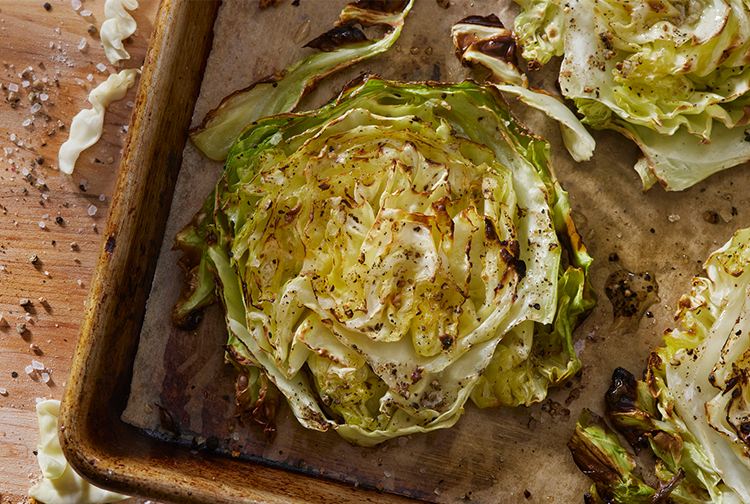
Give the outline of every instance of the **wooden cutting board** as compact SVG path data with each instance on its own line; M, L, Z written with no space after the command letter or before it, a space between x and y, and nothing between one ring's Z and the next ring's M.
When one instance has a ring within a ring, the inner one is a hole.
M124 99L108 107L102 139L82 154L71 177L58 172L57 152L67 137L72 118L83 108L92 108L87 98L90 91L120 69L142 66L159 1L143 0L133 14L139 29L125 45L132 57L116 69L107 61L97 32L104 19L104 0L82 0L82 6L76 10L69 0L25 0L0 4L0 311L0 389L7 391L0 398L0 503L23 502L32 483L42 477L34 454L39 440L35 407L38 398L60 399L67 378L93 270L101 245L101 233L106 219L136 92L135 86ZM35 360L49 370L50 380L45 384L37 371L30 375L24 370ZM17 101L7 99L14 88ZM32 302L25 307L20 305L22 298ZM25 332L19 333L18 324L25 324ZM29 98L30 92L36 93L32 103Z

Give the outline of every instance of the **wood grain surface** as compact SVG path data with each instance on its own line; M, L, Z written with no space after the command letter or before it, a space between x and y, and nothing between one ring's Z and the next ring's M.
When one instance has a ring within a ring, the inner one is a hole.
M92 107L86 98L92 89L122 68L136 68L142 66L159 0L142 0L133 15L139 29L125 45L132 57L116 69L107 61L97 32L104 19L104 0L84 0L76 11L69 0L21 0L0 3L0 220L0 389L7 391L0 398L0 503L27 502L27 491L41 475L34 452L39 441L35 408L38 398L61 399L82 318L115 181L136 92L135 86L122 101L113 102L106 112L104 132L99 142L82 153L71 178L57 171L57 152L67 137L71 120L80 109ZM46 385L38 374L29 375L24 370L34 360L43 363L52 377ZM32 301L26 308L19 304L23 298ZM26 330L20 335L17 324L25 324ZM10 94L17 85L16 102ZM34 102L42 106L32 114ZM103 72L97 68L98 63L107 67ZM31 102L29 92L38 95Z

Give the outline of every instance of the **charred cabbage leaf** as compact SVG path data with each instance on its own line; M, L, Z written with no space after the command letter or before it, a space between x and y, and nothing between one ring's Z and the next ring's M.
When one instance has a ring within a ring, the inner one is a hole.
M750 98L750 2L746 0L665 0L635 3L622 0L579 0L568 2L557 0L515 0L524 10L515 20L514 32L523 46L523 55L532 67L539 67L553 56L563 56L559 80L563 95L573 100L585 123L593 127L617 130L637 143L643 155L635 166L646 190L658 181L668 190L682 190L720 170L740 164L750 159L748 127Z
M390 48L399 37L406 17L412 7L414 0L356 0L343 10L334 28L304 45L319 51L249 86L226 97L216 109L207 114L201 125L190 132L191 141L209 158L220 161L226 159L228 150L236 138L249 123L263 117L280 113L293 111L301 99L315 88L322 79L331 74L383 52ZM363 27L376 26L386 27L386 33L379 39L368 40L357 24Z
M487 16L471 16L460 21L452 27L452 37L457 57L464 66L474 67L481 66L491 71L485 82L494 84L501 92L516 95L523 103L542 112L559 123L563 141L572 158L579 162L591 159L595 146L595 141L575 115L559 97L541 89L530 88L527 76L520 70L516 53L517 45L512 33L506 29L500 20L494 14Z
M693 278L691 292L680 299L676 328L665 334L665 346L652 352L644 380L638 381L627 371L618 368L606 397L607 417L634 449L649 448L657 457L655 475L662 486L670 488L669 499L658 502L693 503L735 503L750 502L750 385L750 289L750 228L737 232L726 245L711 255L705 265L707 278ZM616 434L600 423L592 423L588 412L580 420L569 445L579 466L594 479L593 502L617 502L626 503L657 502L651 496L659 489L650 487L634 475L634 463L622 464L629 456L620 444ZM604 478L602 468L618 465L618 478ZM587 456L596 451L597 457Z
M193 220L176 238L176 247L185 251L186 288L173 313L176 324L191 325L202 307L217 298L225 310L229 337L226 354L243 370L237 399L244 411L264 413L262 398L276 385L303 426L323 431L333 429L351 442L371 446L392 437L451 426L458 420L469 397L479 406L524 405L543 400L549 387L565 381L581 367L573 348L572 331L596 301L586 273L591 261L571 220L568 199L550 172L548 144L516 123L496 89L469 82L453 85L390 82L365 76L350 83L337 100L315 111L273 116L256 121L239 136L230 151L224 175ZM269 413L257 420L269 428Z

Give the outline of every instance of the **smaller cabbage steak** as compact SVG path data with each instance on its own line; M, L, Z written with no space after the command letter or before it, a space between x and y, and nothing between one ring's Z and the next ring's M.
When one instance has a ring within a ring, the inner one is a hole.
M693 278L691 292L680 299L676 328L665 333L665 346L651 353L644 380L638 381L626 370L617 368L612 385L605 397L606 413L612 424L635 449L650 448L656 456L655 476L659 483L656 487L650 486L635 474L635 462L622 446L615 432L589 411L582 415L569 445L577 464L595 481L590 502L645 503L650 502L699 503L750 503L750 341L750 228L737 232L727 244L711 255L705 265L707 278Z
M591 262L570 218L568 199L550 172L548 144L516 123L496 89L475 84L395 83L364 75L350 83L336 100L318 110L277 115L255 121L241 133L230 150L224 174L198 214L176 237L176 247L183 250L188 283L172 313L176 324L189 328L199 319L202 308L218 299L225 312L228 331L227 358L240 369L236 393L242 416L260 421L273 436L273 409L281 394L303 426L321 431L334 430L353 443L370 446L396 436L450 427L458 420L469 397L479 406L524 405L543 400L549 387L565 381L581 367L573 349L572 331L596 302L586 273Z
M585 123L595 128L613 129L633 140L643 152L635 167L646 190L658 182L668 190L683 190L721 170L747 162L750 155L750 0L656 0L644 2L621 0L515 0L523 9L514 22L514 33L531 68L538 68L555 56L563 56L559 77L561 93L574 102Z

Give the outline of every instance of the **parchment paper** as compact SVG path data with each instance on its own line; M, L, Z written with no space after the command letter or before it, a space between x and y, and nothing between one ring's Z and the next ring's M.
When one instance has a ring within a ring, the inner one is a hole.
M632 167L638 157L635 145L614 132L593 132L598 147L590 162L575 163L564 149L556 123L509 97L512 109L525 124L552 144L553 165L563 187L569 192L576 223L595 262L591 273L600 304L574 334L584 370L563 388L552 392L546 402L527 408L497 408L481 410L470 404L455 427L429 434L400 438L369 449L350 446L334 433L315 433L301 428L284 404L279 410L279 433L274 443L267 443L259 426L238 424L234 417L234 370L222 360L226 333L221 313L214 306L195 333L173 329L169 315L182 285L182 273L176 264L180 254L171 250L174 234L189 221L221 173L221 166L202 157L192 145L187 145L142 333L129 404L122 418L136 426L172 437L177 430L183 439L218 447L219 451L284 467L437 502L580 502L591 483L575 466L565 445L583 408L603 412L603 397L615 368L621 365L640 377L649 353L672 322L679 296L689 291L691 277L702 274L701 263L739 228L750 226L748 166L731 169L680 193L667 193L658 186L643 194L640 181ZM226 95L311 53L301 45L332 27L346 1L300 0L298 7L286 0L275 8L259 11L256 2L224 0L216 27L214 45L193 120L195 124ZM390 51L327 80L300 108L310 108L330 101L342 84L366 69L390 79L459 81L474 74L457 63L450 38L450 26L467 15L496 13L509 28L518 9L509 1L451 1L448 9L441 8L435 0L417 0L399 41ZM639 324L615 331L612 305L604 294L608 275L620 270L651 273L659 285L659 298ZM555 91L555 63L529 76L533 86ZM715 224L703 218L707 211L719 216Z

